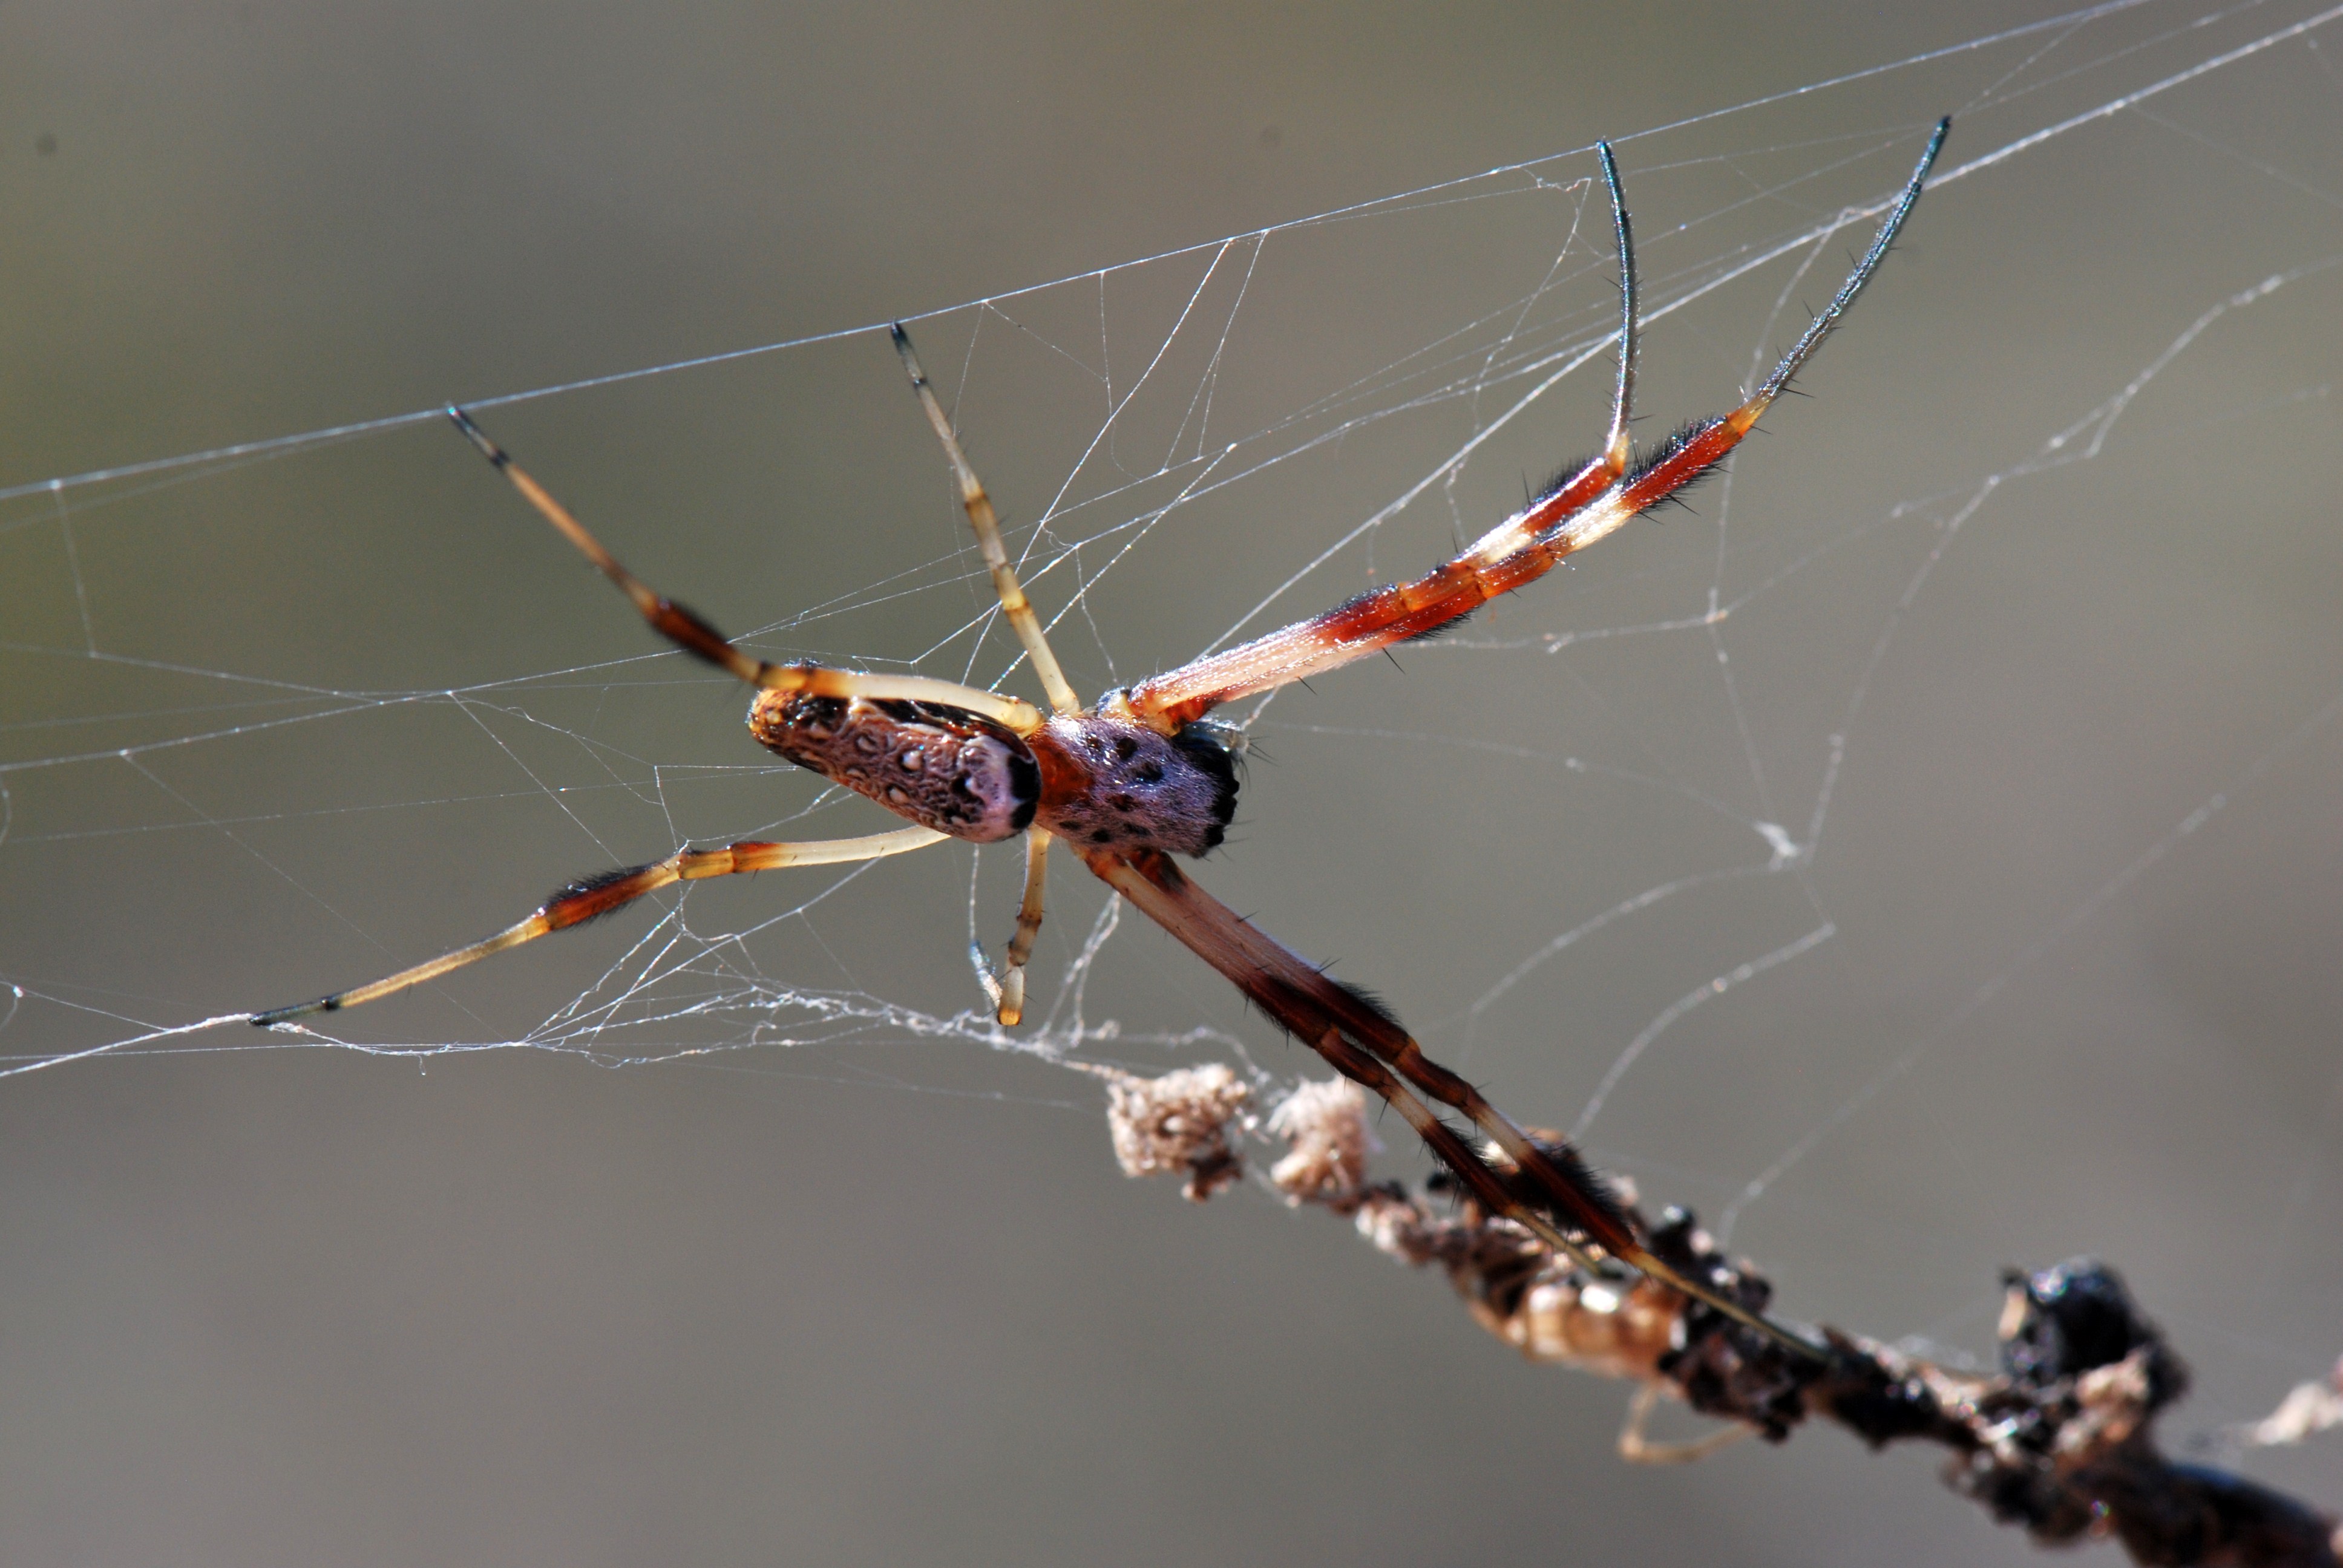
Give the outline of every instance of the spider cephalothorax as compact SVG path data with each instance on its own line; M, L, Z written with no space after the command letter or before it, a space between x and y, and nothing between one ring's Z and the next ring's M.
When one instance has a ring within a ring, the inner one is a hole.
M1025 971L1043 918L1049 844L1062 837L1097 876L1222 974L1282 1027L1397 1110L1481 1206L1593 1270L1618 1260L1809 1358L1827 1352L1660 1256L1573 1150L1535 1141L1464 1079L1429 1060L1391 1011L1301 958L1206 893L1167 856L1201 856L1220 843L1236 804L1238 733L1205 717L1222 705L1326 673L1390 646L1437 632L1661 504L1719 465L1781 394L1872 276L1916 202L1950 124L1942 122L1869 251L1759 387L1726 416L1686 426L1636 460L1629 433L1638 318L1632 235L1611 148L1596 144L1618 246L1622 317L1611 428L1604 449L1451 560L1418 578L1370 590L1326 612L1083 703L1063 671L1007 553L994 510L900 324L891 334L921 407L941 443L1001 604L1049 701L1049 713L1021 698L924 677L766 661L733 644L707 621L649 588L458 408L447 412L473 445L674 644L759 689L749 723L761 744L891 810L911 825L861 838L799 842L740 840L573 882L506 931L362 987L251 1017L265 1027L375 1000L608 912L672 883L804 865L861 862L955 839L983 844L1024 835L1027 877L1015 930L997 972L979 947L972 955L1002 1027L1021 1021ZM1474 1149L1445 1113L1461 1115L1490 1141L1492 1153Z
M1231 731L1208 720L1191 724L1168 736L1132 721L1099 714L1058 715L1024 737L980 715L939 704L765 690L752 703L747 721L755 739L772 750L937 832L978 844L1006 839L1033 825L1081 845L1202 855L1219 845L1232 817L1238 787Z
M1159 850L1200 857L1219 845L1234 811L1238 789L1232 732L1210 721L1192 722L1168 736L1142 725L1101 714L1058 715L1028 739L1044 781L1037 824L1071 842L1087 847Z

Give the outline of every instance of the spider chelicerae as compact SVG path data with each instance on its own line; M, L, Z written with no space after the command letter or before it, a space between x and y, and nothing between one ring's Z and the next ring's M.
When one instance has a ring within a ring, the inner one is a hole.
M1013 697L930 678L764 661L737 648L703 618L644 585L458 407L446 411L466 437L673 643L758 689L747 722L759 743L904 817L912 825L866 837L799 843L742 841L572 881L526 919L486 940L353 990L251 1016L262 1027L369 1002L552 932L582 924L671 883L794 866L870 860L951 839L983 844L1024 835L1027 881L1001 973L981 970L1001 1025L1015 1026L1023 1014L1024 970L1041 926L1050 845L1061 838L1096 875L1224 976L1274 1020L1400 1112L1474 1200L1593 1270L1624 1263L1810 1356L1825 1349L1709 1282L1689 1279L1650 1252L1622 1205L1566 1143L1525 1132L1461 1077L1431 1060L1386 1007L1291 951L1206 893L1173 860L1217 847L1235 809L1238 734L1208 716L1225 703L1322 674L1403 641L1433 635L1648 511L1720 463L1782 393L1872 277L1915 205L1950 126L1941 121L1866 254L1760 386L1728 415L1686 424L1639 457L1629 437L1638 326L1633 236L1609 145L1595 146L1614 217L1623 306L1613 411L1605 445L1457 557L1419 578L1367 591L1320 615L1102 696L1087 707L1066 678L1007 555L994 511L900 324L891 335L918 400L943 448L1005 616L1024 646L1051 711ZM1434 1107L1463 1115L1489 1143L1484 1153Z

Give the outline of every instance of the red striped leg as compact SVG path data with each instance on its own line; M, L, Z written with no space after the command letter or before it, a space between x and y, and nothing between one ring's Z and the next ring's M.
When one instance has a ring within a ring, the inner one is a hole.
M686 849L656 863L596 874L568 884L528 917L492 937L373 982L304 1003L252 1014L250 1021L264 1028L307 1015L338 1010L377 1000L443 975L504 950L610 913L646 894L676 882L796 866L862 861L909 851L942 840L945 836L926 828L912 827L866 837L800 843L746 841L708 850Z
M1638 465L1622 487L1566 523L1544 547L1554 561L1606 536L1631 518L1651 509L1722 461L1757 423L1842 318L1877 270L1921 194L1925 181L1949 132L1948 117L1939 123L1905 188L1868 248L1824 311L1817 315L1755 393L1729 415L1688 426L1664 440Z
M1121 699L1137 719L1170 734L1226 702L1325 673L1382 648L1436 631L1493 598L1533 583L1565 556L1608 535L1721 462L1785 387L1870 280L1909 214L1949 128L1941 124L1866 255L1754 396L1730 415L1687 427L1629 470L1624 436L1632 385L1633 332L1624 328L1622 368L1610 443L1604 456L1480 539L1466 553L1413 581L1372 590L1314 618L1136 684ZM1629 308L1634 300L1628 231L1622 206L1617 217Z

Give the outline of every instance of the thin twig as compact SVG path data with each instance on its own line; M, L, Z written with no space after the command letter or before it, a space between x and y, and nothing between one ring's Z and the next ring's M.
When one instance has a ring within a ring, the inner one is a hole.
M2113 1537L2140 1563L2163 1568L2335 1568L2343 1562L2343 1521L2227 1472L2170 1461L2155 1443L2153 1421L2187 1391L2188 1372L2109 1267L2087 1258L2006 1278L1999 1372L1988 1377L1948 1369L1856 1334L1824 1328L1826 1359L1802 1357L1720 1312L1650 1279L1588 1271L1511 1220L1492 1216L1456 1183L1435 1179L1427 1193L1367 1179L1366 1101L1353 1084L1306 1084L1269 1116L1265 1127L1289 1146L1268 1180L1288 1201L1346 1217L1377 1249L1413 1267L1440 1266L1478 1323L1534 1360L1641 1384L1621 1452L1643 1462L1694 1459L1717 1444L1659 1445L1644 1440L1642 1417L1660 1393L1777 1443L1811 1416L1843 1425L1875 1450L1906 1439L1946 1448L1946 1483L2046 1546ZM1259 1128L1225 1068L1119 1083L1110 1118L1120 1151L1137 1135L1121 1124L1137 1107L1158 1133L1147 1171L1185 1171L1199 1201L1238 1177L1237 1141ZM1676 1271L1761 1313L1773 1288L1746 1261L1727 1260L1688 1211L1672 1207L1650 1223L1628 1197L1627 1209L1650 1251ZM1166 1126L1179 1130L1176 1150L1159 1136Z

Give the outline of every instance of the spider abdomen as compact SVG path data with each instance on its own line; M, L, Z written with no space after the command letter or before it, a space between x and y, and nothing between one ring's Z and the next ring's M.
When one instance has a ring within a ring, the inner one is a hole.
M1217 726L1198 722L1168 737L1140 724L1094 714L1054 717L1027 741L1041 772L1041 795L1036 818L1043 828L1078 845L1159 850L1199 857L1220 844L1234 810L1238 787L1232 748Z
M970 842L993 842L1018 835L1032 822L1041 792L1041 775L1027 747L1008 730L967 711L908 701L828 698L766 689L753 702L747 720L755 739L769 749L921 826Z

